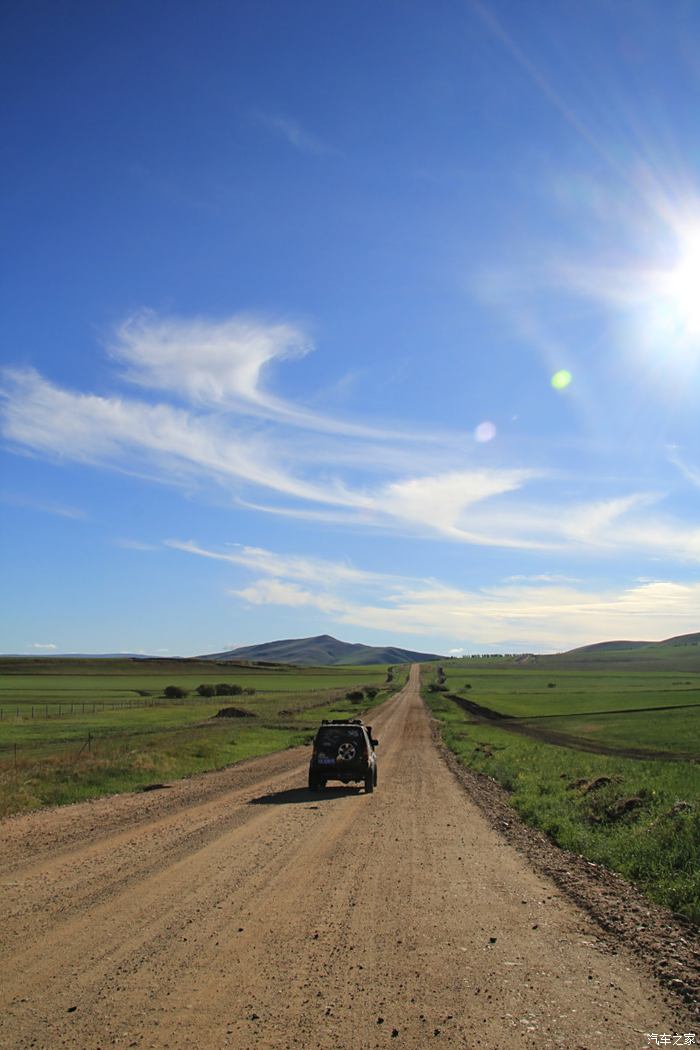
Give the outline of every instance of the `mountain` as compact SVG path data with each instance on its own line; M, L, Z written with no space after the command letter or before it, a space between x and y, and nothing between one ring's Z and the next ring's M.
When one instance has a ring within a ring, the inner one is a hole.
M315 637L299 639L289 639L242 647L225 652L205 655L198 659L217 661L238 660L270 662L303 666L364 665L375 664L393 664L430 661L443 659L439 655L416 652L391 646L379 647L341 642L328 634Z

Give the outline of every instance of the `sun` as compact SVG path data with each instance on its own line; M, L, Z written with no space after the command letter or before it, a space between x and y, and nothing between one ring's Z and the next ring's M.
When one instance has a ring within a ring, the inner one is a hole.
M700 227L683 239L677 261L674 267L663 275L661 283L661 293L671 321L679 334L687 337L700 336Z

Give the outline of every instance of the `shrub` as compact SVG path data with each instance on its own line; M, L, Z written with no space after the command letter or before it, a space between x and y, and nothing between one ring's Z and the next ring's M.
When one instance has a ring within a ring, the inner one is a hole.
M178 686L173 685L165 686L163 696L169 699L177 699L184 698L188 695L187 691Z
M364 689L365 696L369 699L374 699L377 695L379 691L378 687L372 686L366 686Z
M346 699L355 702L359 702L364 699L364 695L362 691L358 690L353 690L346 693Z
M216 695L216 690L214 686L210 684L202 684L197 687L196 691L199 696L206 697L212 697Z
M215 696L226 696L241 695L243 691L242 687L236 684L222 683L218 683L215 687Z

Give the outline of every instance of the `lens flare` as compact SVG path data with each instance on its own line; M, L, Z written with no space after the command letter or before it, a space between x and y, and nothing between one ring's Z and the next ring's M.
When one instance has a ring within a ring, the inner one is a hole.
M556 390L563 390L567 388L572 381L572 374L567 370L558 370L551 378L551 386Z
M496 425L489 421L484 421L475 428L474 435L475 440L480 443L485 443L494 439L496 435Z

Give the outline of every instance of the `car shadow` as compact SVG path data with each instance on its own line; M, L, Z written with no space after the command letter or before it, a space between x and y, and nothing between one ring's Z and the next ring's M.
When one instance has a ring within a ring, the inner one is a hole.
M305 804L332 801L339 798L359 795L361 791L361 786L351 787L336 785L320 791L312 791L306 788L297 788L268 793L249 800L250 805L268 805Z

